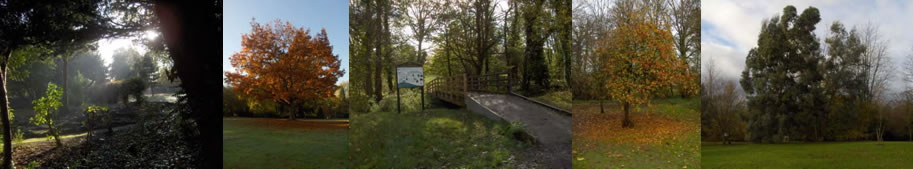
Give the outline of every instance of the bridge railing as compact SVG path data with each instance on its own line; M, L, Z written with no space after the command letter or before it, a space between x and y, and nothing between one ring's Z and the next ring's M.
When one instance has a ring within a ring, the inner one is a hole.
M441 77L431 81L426 86L429 94L442 100L463 106L465 97L467 92L503 93L504 94L510 93L512 84L514 84L511 79L514 77L509 73L492 73L494 74L489 74L473 76L468 76L464 74L456 76L445 77Z
M464 99L466 95L467 90L466 83L466 75L459 75L461 76L440 77L430 82L426 85L428 92L431 96L436 97L442 100L455 104L462 106L465 106Z
M511 73L492 73L494 74L489 74L474 76L470 76L468 79L468 85L469 91L485 92L490 93L503 93L505 94L510 92L512 84L511 77Z

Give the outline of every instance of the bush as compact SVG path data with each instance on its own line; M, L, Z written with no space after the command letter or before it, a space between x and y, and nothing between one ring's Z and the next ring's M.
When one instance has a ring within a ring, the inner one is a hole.
M56 116L56 112L62 104L60 101L62 94L62 89L56 85L52 83L48 83L48 87L46 92L46 96L33 101L32 103L34 107L33 108L35 112L35 116L29 119L33 124L38 125L45 125L50 129L46 135L50 141L51 136L55 139L58 147L62 145L59 138L59 134L58 128L54 122L52 117Z
M227 88L223 87L223 116L240 116L241 114L250 115L250 110L248 107L246 102L240 98L240 96L235 93L231 88Z
M144 81L140 78L131 78L123 83L121 90L121 94L123 94L124 102L127 103L126 97L130 96L132 95L136 101L135 103L140 104L144 102L143 94L143 90L146 89L147 85L145 81Z
M85 113L86 119L83 124L87 129L88 133L87 136L87 140L91 140L92 136L92 131L94 131L96 126L102 122L100 121L104 121L108 122L110 119L110 115L108 112L109 109L107 107L94 105L89 105L83 112Z

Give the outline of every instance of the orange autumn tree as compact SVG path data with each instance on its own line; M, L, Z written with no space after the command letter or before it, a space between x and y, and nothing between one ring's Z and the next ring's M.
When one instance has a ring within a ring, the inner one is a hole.
M632 105L636 105L648 103L653 94L659 90L670 87L676 84L684 84L693 81L695 77L687 72L688 64L682 59L676 58L673 38L669 29L658 26L662 21L650 20L638 12L626 12L625 17L616 22L616 27L608 32L605 38L599 41L596 52L605 62L602 70L605 76L607 93L611 99L623 105L624 114L623 127L633 127L629 114ZM686 88L683 92L696 93L696 88Z
M252 21L252 33L242 35L242 50L230 56L231 65L235 68L235 72L226 72L226 81L234 87L234 91L259 100L270 100L280 104L280 111L288 111L290 119L294 120L297 105L304 103L316 103L333 96L333 92L338 88L335 84L338 78L343 75L338 57L332 53L332 47L329 42L324 28L315 38L309 35L310 30L295 27L288 22L283 23L278 19L272 24L261 25Z

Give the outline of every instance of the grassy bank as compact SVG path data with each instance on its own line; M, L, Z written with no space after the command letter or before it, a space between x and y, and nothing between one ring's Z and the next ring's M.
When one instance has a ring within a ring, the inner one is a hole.
M510 132L517 130L509 125L503 124L465 110L443 109L429 109L423 112L400 113L392 112L374 112L353 116L352 121L351 151L354 168L511 168L516 162L512 160L513 152L526 145L510 138Z

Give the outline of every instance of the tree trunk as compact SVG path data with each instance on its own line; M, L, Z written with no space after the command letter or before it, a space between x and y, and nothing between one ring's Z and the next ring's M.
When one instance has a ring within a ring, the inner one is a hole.
M60 140L59 135L59 134L56 127L54 127L52 123L48 123L49 130L54 138L56 143L57 147L62 147L63 145ZM89 132L91 132L90 130ZM49 117L50 119L50 116Z
M222 64L218 62L218 58L223 57L217 51L221 50L222 22L222 5L204 1L155 0L155 15L160 19L162 36L173 61L173 65L181 82L181 87L185 90L190 110L189 115L197 124L198 135L189 134L200 148L200 168L215 168L221 165L221 158L216 155L222 153L222 134L221 130L222 124L220 113L212 113L214 107L220 107L223 103L218 99L212 98L222 96L222 91L218 88L223 82L220 77L214 76L222 73ZM211 154L216 154L215 158Z
M628 103L624 103L623 105L623 109L625 114L624 115L623 126L621 127L626 128L632 128L633 126L633 124L630 119L629 114L630 104Z
M375 96L375 101L379 103L382 99L382 79L381 75L383 68L383 57L385 45L382 39L387 38L385 33L383 27L382 23L386 23L387 19L386 10L386 4L382 3L378 3L376 7L377 11L377 15L379 18L374 22L380 22L375 25L377 30L380 30L382 35L381 38L375 39L375 45L376 49L375 58L375 70L374 74L375 82L374 80Z
M0 60L0 89L0 97L2 97L0 101L0 118L2 118L3 132L3 164L2 168L5 169L13 168L12 155L12 146L11 138L12 138L10 125L9 114L9 104L7 95L7 75L8 61L12 54L12 50L8 48L8 51L3 52L10 52Z
M600 100L600 113L602 114L606 113L604 111L604 104L605 100Z
M69 60L68 58L71 53L69 52L65 52L63 57L62 55L63 65L63 91L62 95L64 100L62 107L63 111L60 112L64 113L68 113L69 111L69 96L70 96L68 88L68 66Z

